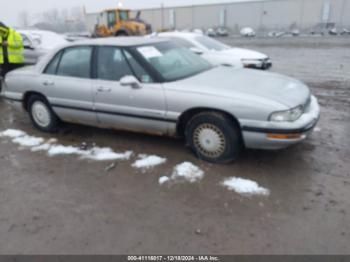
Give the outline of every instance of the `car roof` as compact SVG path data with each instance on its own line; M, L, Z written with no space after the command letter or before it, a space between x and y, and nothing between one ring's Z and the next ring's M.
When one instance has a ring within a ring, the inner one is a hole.
M192 39L199 36L203 36L203 34L196 33L192 32L182 32L175 31L171 32L167 32L159 33L158 36L163 37L175 37L188 38L186 39L192 38Z
M82 46L104 46L127 47L149 45L165 42L169 42L169 39L157 37L149 37L112 37L106 38L86 39L61 45L54 50L55 51L50 52L39 61L36 66L37 70L40 72L44 69L51 60L55 54L66 48Z
M75 42L67 46L87 45L105 45L116 46L125 47L132 46L147 45L159 43L169 41L166 39L157 37L153 38L147 37L110 37L106 38L101 38L84 40Z

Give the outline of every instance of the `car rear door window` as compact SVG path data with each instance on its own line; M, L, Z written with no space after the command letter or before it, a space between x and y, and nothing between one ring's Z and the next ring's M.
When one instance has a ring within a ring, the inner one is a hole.
M133 75L133 73L129 66L129 65L121 49L116 47L99 47L98 51L97 60L97 78L102 80L115 81L119 81L123 77L129 75Z
M91 65L92 47L84 46L80 47L76 47L70 48L65 49L63 54L57 71L57 75L64 76L76 77L81 78L90 78L91 72Z

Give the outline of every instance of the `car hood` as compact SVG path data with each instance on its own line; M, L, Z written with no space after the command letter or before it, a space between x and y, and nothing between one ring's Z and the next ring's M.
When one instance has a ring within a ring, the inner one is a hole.
M282 104L287 107L290 108L305 104L310 96L310 90L305 84L295 79L274 73L267 72L249 69L235 69L228 67L219 66L195 76L176 82L170 83L171 86L184 91L201 93L216 96L229 97L236 97L248 98L250 96L255 98L259 97Z
M264 59L268 58L267 55L263 54L259 52L247 49L239 48L228 48L230 49L223 50L219 52L222 55L227 56L231 56L238 57L241 59L252 59L257 60Z

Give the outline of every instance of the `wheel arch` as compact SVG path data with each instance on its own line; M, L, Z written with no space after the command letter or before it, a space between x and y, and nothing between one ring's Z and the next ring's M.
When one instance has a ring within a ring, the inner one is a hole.
M127 36L131 35L129 33L126 29L118 29L120 30L116 31L115 36L126 35Z
M198 108L193 108L189 109L181 114L178 120L176 128L176 132L179 137L184 137L186 126L186 125L195 115L206 112L213 112L220 113L224 115L230 119L238 128L239 129L242 141L243 143L243 138L242 129L237 117L230 113L226 111L219 109L212 108L206 107L196 107Z
M23 106L24 110L28 111L28 107L29 99L31 96L35 95L39 96L43 98L48 102L47 98L42 93L35 91L28 91L24 94L23 99Z

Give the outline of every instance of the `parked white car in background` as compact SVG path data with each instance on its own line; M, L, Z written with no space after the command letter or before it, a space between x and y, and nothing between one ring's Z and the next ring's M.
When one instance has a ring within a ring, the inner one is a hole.
M17 30L22 35L25 51L24 49L25 64L29 65L36 64L39 58L48 53L49 51L54 49L61 45L67 44L68 42L63 35L58 34L50 31L40 30Z
M163 37L171 39L185 46L201 56L214 65L228 65L236 67L241 67L259 69L265 70L269 69L272 65L271 59L267 55L251 50L233 47L231 47L220 42L207 36L199 34L186 32L165 32L157 34L159 37Z
M256 32L254 31L255 30L249 27L245 27L241 29L240 33L242 37L254 37L256 36Z

